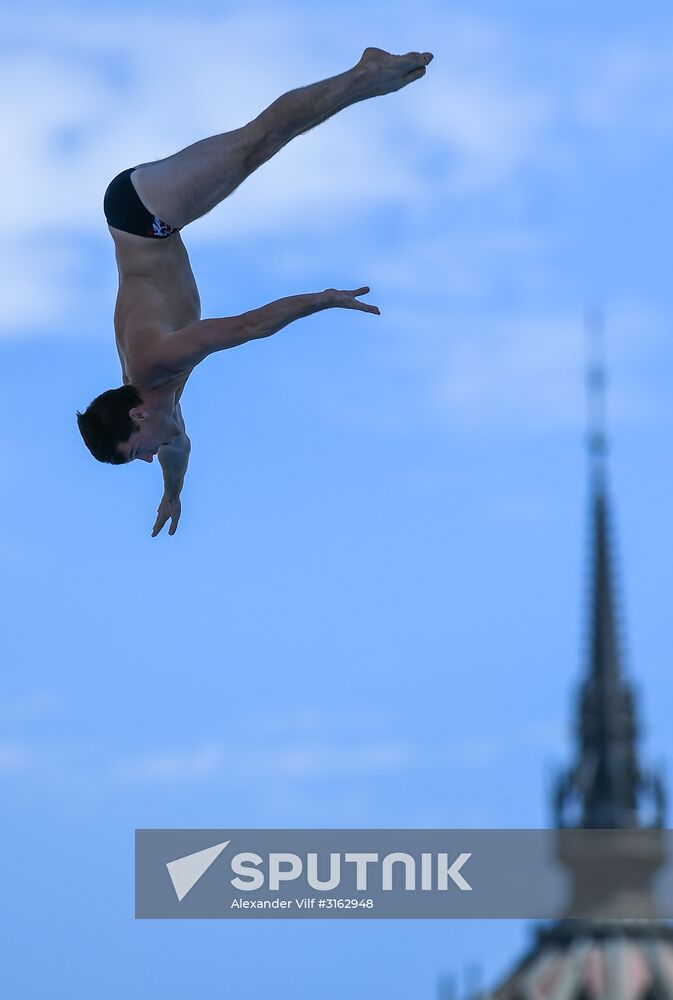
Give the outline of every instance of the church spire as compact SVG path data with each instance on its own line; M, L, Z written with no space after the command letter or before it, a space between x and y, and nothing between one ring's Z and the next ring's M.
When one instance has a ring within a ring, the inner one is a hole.
M559 827L575 826L590 829L626 828L647 825L662 826L664 818L663 788L658 777L644 774L639 767L633 692L623 673L614 590L606 464L607 444L605 409L605 369L603 351L603 321L598 312L587 315L588 439L591 491L592 564L590 626L586 672L579 697L578 753L575 765L560 779L556 796L556 822Z

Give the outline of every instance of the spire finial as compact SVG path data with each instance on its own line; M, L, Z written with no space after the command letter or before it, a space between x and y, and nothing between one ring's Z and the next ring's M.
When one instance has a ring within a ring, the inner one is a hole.
M586 310L585 321L587 382L587 406L588 448L594 479L602 481L604 473L604 462L607 449L606 408L606 377L604 319L603 310L596 305Z

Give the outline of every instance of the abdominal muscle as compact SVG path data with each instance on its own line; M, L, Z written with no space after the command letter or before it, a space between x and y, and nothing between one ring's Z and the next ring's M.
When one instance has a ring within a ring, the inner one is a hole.
M157 354L152 342L174 331L199 321L201 313L200 298L187 253L179 233L162 240L149 239L124 233L109 227L115 243L119 278L119 285L114 314L114 328L124 383L146 388L155 387L163 382L175 380L182 387L188 376L188 372L157 379L151 361Z

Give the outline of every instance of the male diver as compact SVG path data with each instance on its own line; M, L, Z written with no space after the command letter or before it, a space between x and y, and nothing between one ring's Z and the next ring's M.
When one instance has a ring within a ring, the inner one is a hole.
M164 490L152 532L154 538L170 519L169 535L176 531L181 511L180 496L191 450L180 405L183 389L193 369L212 353L272 335L295 320L328 308L348 308L380 315L378 307L358 300L371 290L366 286L350 290L327 289L321 292L289 296L236 316L201 320L199 295L180 230L212 209L236 189L242 181L289 142L356 102L397 91L423 76L433 54L413 52L398 56L369 46L355 66L340 75L284 94L252 121L239 129L201 140L171 156L124 170L112 180L104 195L104 211L115 247L119 284L114 315L114 329L124 385L100 394L76 420L85 443L96 460L120 465L137 459L151 463L157 454L163 473Z

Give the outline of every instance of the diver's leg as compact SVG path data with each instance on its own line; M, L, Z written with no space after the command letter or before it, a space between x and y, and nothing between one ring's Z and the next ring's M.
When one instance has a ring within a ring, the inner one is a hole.
M239 186L244 179L295 137L308 131L343 109L362 100L398 90L425 74L425 68L432 58L431 53L411 53L397 57L379 49L367 48L356 66L337 76L284 94L246 126L201 140L171 156L155 162L139 165L132 175L132 182L149 211L171 226L181 228L207 213Z

